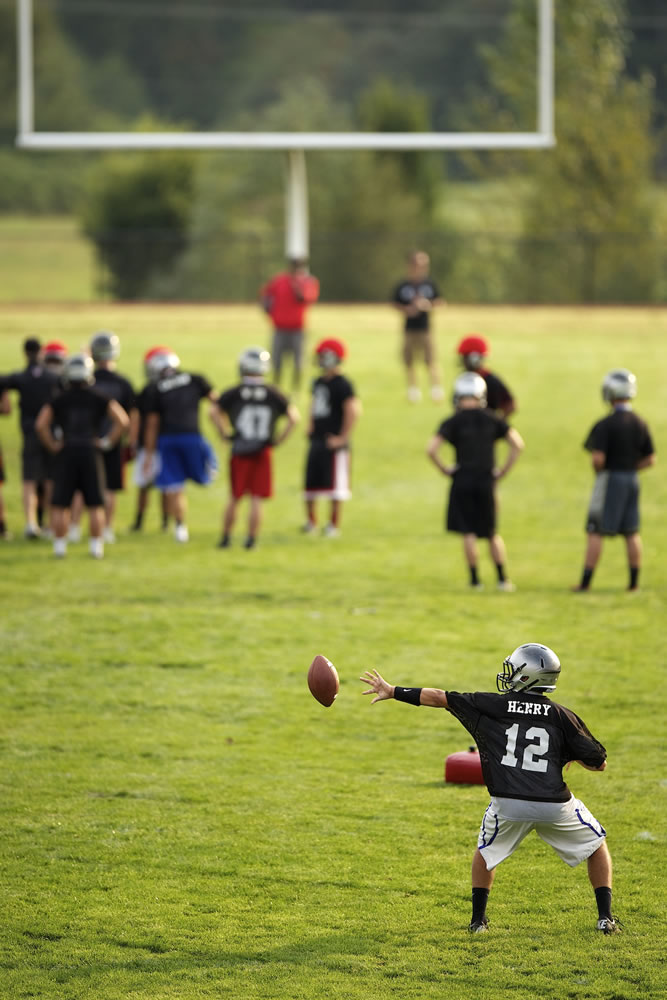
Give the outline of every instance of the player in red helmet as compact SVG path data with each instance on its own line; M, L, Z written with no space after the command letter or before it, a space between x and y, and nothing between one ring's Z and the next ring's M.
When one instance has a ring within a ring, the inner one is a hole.
M487 408L506 418L516 410L516 402L509 389L498 376L489 371L486 367L486 359L490 349L487 340L478 334L470 334L463 338L458 345L457 352L465 369L478 374L484 378L487 388Z
M361 413L361 406L351 382L339 371L346 353L344 344L339 340L331 338L320 341L315 350L315 358L322 372L312 384L312 398L308 431L310 442L306 463L304 496L307 518L303 531L312 534L316 529L315 503L317 499L331 499L330 520L322 532L327 536L334 537L339 534L340 504L350 498L349 477L349 453L351 433Z

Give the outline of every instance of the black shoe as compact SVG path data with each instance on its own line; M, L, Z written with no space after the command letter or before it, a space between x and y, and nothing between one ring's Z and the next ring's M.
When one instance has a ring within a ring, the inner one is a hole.
M486 917L485 917L480 920L473 920L469 925L467 930L471 933L481 933L488 932L489 928L488 921Z
M616 934L621 932L622 926L618 918L608 917L598 919L595 929L606 935Z
M231 540L229 536L223 536L218 544L217 548L225 549L231 547Z
M142 523L140 522L136 522L131 525L130 530L132 532L138 532L142 530Z
M256 539L250 535L244 542L244 549L253 549L256 544Z

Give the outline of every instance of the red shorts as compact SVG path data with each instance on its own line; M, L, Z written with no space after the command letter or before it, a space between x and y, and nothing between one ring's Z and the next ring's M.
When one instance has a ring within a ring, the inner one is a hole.
M267 499L272 496L272 471L271 448L267 447L258 452L248 456L242 455L231 455L230 472L231 488L234 499L239 499L246 494Z

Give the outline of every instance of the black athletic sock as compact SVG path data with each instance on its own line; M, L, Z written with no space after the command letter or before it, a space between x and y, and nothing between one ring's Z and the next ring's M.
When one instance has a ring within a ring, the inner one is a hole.
M599 887L594 890L596 898L599 919L613 919L611 911L612 890L608 887Z
M477 567L470 567L470 581L471 585L475 586L479 583Z
M629 589L635 589L638 585L639 567L630 567L630 574Z
M472 915L471 922L477 922L485 919L487 904L490 890L485 888L478 888L472 887Z
M503 564L499 563L496 563L496 567L498 579L499 582L505 582L505 573Z
M586 567L583 571L580 586L581 589L587 589L590 585L592 578L594 570Z

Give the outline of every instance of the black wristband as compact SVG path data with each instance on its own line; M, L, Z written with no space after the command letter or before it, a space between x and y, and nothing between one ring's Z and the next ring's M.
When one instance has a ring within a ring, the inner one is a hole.
M418 706L420 705L421 688L409 688L396 686L394 689L394 699L399 701Z

